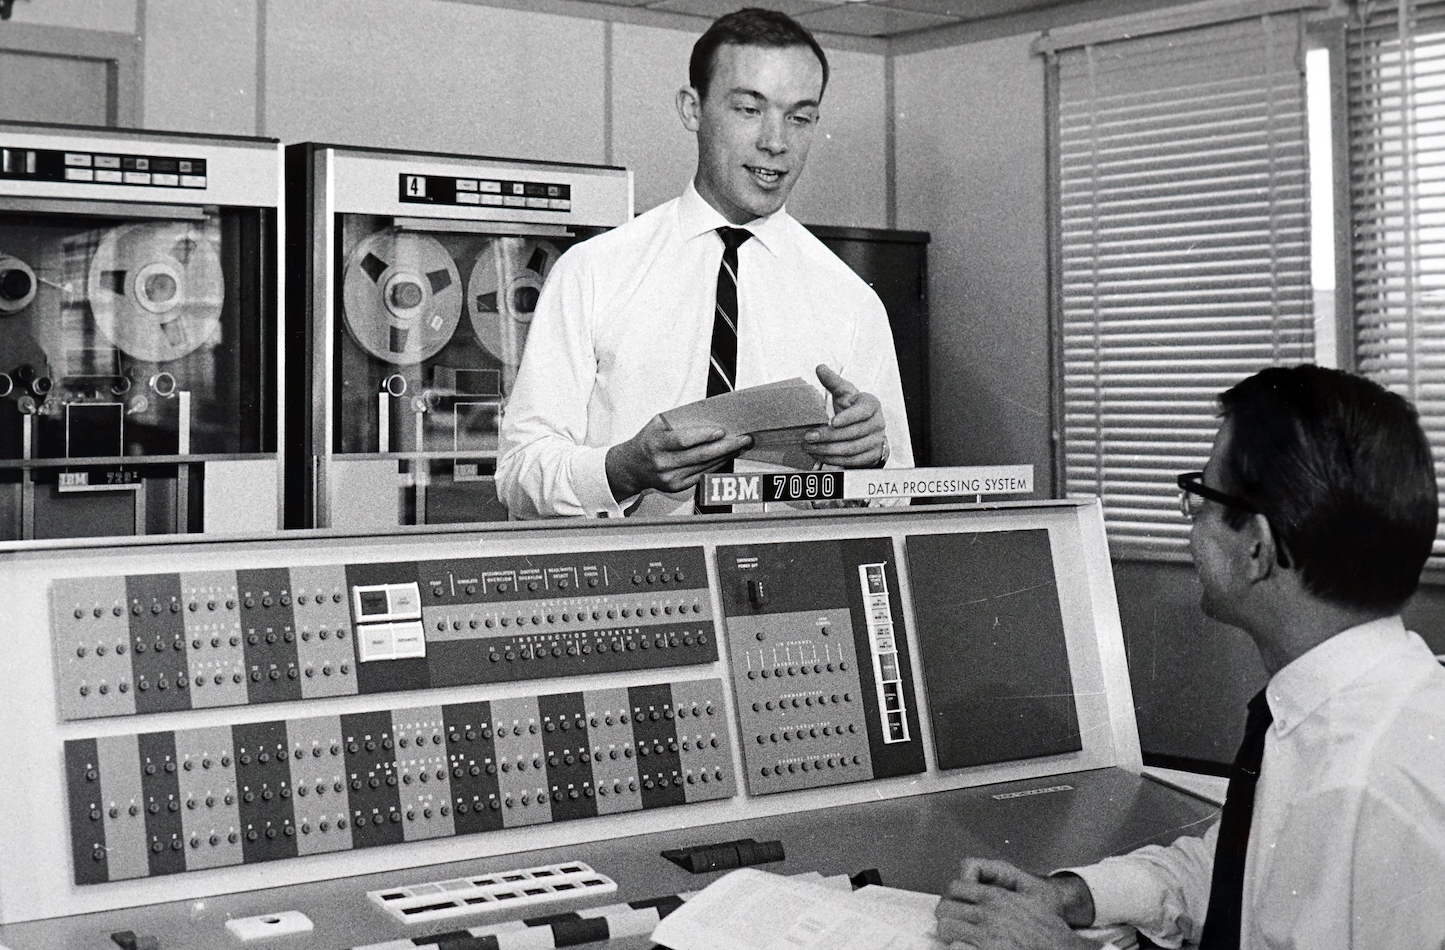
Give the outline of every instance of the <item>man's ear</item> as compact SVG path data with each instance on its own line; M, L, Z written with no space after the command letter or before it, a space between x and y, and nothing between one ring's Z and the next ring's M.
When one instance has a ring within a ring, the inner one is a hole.
M1241 529L1249 558L1248 577L1251 581L1263 581L1272 576L1273 572L1287 563L1280 557L1281 551L1267 518L1262 514L1253 514Z
M696 89L690 86L685 86L678 91L676 98L676 106L684 127L691 132L697 132L700 125L701 97Z

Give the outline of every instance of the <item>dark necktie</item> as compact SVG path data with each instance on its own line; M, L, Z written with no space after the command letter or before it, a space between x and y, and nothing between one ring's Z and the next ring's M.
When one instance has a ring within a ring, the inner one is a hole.
M724 251L717 275L714 318L711 339L707 393L709 397L733 391L736 384L738 325L737 276L738 266L738 248L753 235L748 230L724 226L716 229L724 244Z
M1241 944L1242 910L1245 862L1253 811L1256 785L1261 768L1266 736L1273 717L1262 689L1248 704L1249 711L1243 740L1236 756L1227 790L1218 833L1207 912L1199 946L1201 950L1237 950Z

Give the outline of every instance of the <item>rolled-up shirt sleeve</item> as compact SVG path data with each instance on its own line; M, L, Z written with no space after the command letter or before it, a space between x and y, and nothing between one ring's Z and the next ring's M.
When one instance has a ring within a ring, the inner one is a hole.
M1089 888L1095 905L1095 925L1130 924L1162 948L1179 948L1185 941L1198 942L1207 909L1218 826L1217 822L1202 836L1182 836L1167 846L1149 845L1123 856L1108 858L1094 865L1063 869L1082 878Z
M496 476L499 496L515 519L563 516L622 516L623 508L613 497L606 473L607 446L587 445L588 407L597 371L590 320L592 291L585 267L575 266L577 257L565 255L556 263L537 303L520 368L503 415Z

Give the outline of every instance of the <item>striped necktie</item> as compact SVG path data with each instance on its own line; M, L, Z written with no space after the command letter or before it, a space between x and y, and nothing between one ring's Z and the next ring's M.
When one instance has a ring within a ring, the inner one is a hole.
M1241 946L1242 912L1245 862L1253 810L1256 785L1261 769L1266 735L1272 720L1272 714L1262 689L1248 704L1249 711L1243 740L1237 754L1227 789L1218 832L1209 900L1199 946L1201 950L1236 950Z
M737 362L738 320L737 280L738 264L738 248L753 235L748 230L724 226L716 229L724 244L724 251L717 275L714 320L710 346L710 358L707 391L709 397L733 391L736 383Z

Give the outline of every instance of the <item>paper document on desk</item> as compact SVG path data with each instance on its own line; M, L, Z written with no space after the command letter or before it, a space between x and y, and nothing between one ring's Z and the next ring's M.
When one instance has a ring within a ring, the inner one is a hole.
M666 917L652 933L651 940L673 950L940 950L944 946L929 934L912 910L896 914L880 903L855 901L856 893L846 893L818 884L753 869L741 869L724 876ZM932 929L932 910L928 910L926 927Z
M810 468L813 460L802 452L802 437L809 430L829 423L825 396L800 377L738 390L684 405L660 414L671 428L714 426L722 429L729 435L747 434L753 436L753 446L740 457L798 468Z
M938 895L880 886L867 886L855 891L839 890L833 878L824 882L809 874L790 877L744 868L722 877L665 918L652 933L652 941L673 950L864 950L946 950L946 944L937 938L935 911L940 899ZM1137 932L1125 925L1074 931L1097 945L1133 950L1138 946Z
M853 892L852 897L855 905L873 908L879 916L898 926L909 928L934 938L934 946L944 946L936 940L935 913L940 897L936 895L881 886L870 885ZM1075 933L1101 947L1112 947L1116 950L1135 950L1138 946L1138 932L1127 924L1110 926L1075 929Z

